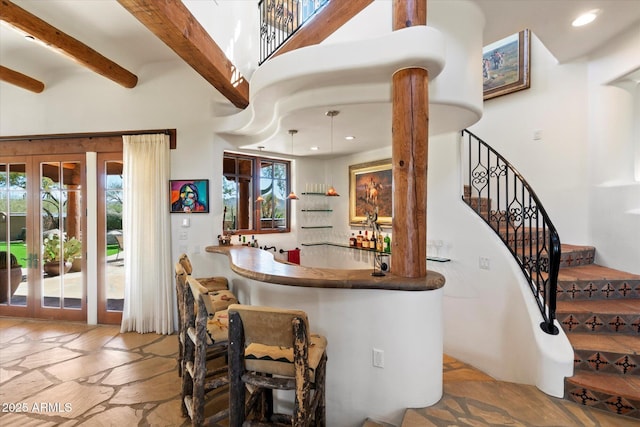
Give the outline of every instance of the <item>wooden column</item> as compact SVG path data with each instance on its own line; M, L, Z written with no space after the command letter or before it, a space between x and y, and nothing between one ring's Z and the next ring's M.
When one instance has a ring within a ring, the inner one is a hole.
M392 85L393 96L392 103L392 136L393 192L393 232L391 270L396 274L403 277L426 277L426 222L428 142L428 71L421 68L409 68L397 71L393 76ZM393 0L393 31L416 25L426 25L426 0Z

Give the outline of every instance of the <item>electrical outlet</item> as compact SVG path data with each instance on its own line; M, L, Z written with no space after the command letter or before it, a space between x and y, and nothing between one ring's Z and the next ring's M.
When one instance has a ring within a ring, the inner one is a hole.
M479 268L482 269L486 270L490 270L490 259L487 257L479 257Z
M374 367L384 368L384 351L379 349L373 348L372 351L372 362Z

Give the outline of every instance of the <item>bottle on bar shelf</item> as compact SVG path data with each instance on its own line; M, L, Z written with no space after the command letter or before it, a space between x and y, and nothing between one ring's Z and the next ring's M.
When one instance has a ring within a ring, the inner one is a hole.
M356 246L358 247L362 247L363 243L363 239L362 232L360 229L358 236L357 235Z
M368 230L365 230L365 231L362 243L362 248L367 249L369 248L369 243Z
M384 252L387 253L391 253L391 240L389 236L389 234L387 234L384 238Z
M354 234L353 232L349 240L349 246L352 247L356 247L356 244L357 240L355 236L355 232Z
M383 240L382 233L379 233L377 237L376 246L376 251L379 252L383 252Z

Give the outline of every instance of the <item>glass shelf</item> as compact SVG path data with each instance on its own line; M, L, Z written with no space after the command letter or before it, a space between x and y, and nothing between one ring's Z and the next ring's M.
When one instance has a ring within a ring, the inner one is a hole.
M304 229L323 229L332 228L332 226L328 225L324 226L302 226L299 228Z
M324 245L351 249L369 252L377 253L383 255L391 255L391 252L378 251L376 250L343 244L328 242L311 242L309 243L302 243L302 246L319 246Z
M327 195L323 192L303 192L300 194L304 195L317 196L325 196Z
M427 261L442 262L448 262L452 260L448 258L429 256L426 257Z
M333 210L331 209L301 209L302 212L333 212Z

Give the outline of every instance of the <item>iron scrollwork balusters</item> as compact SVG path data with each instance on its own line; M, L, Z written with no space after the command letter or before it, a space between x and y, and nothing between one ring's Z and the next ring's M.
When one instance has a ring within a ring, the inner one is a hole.
M467 144L467 190L463 199L494 230L511 252L528 282L543 319L540 326L547 334L558 334L558 328L554 325L556 305L557 281L561 253L559 236L549 217L532 188L514 167L502 156L491 147L470 132L463 130L463 143Z

